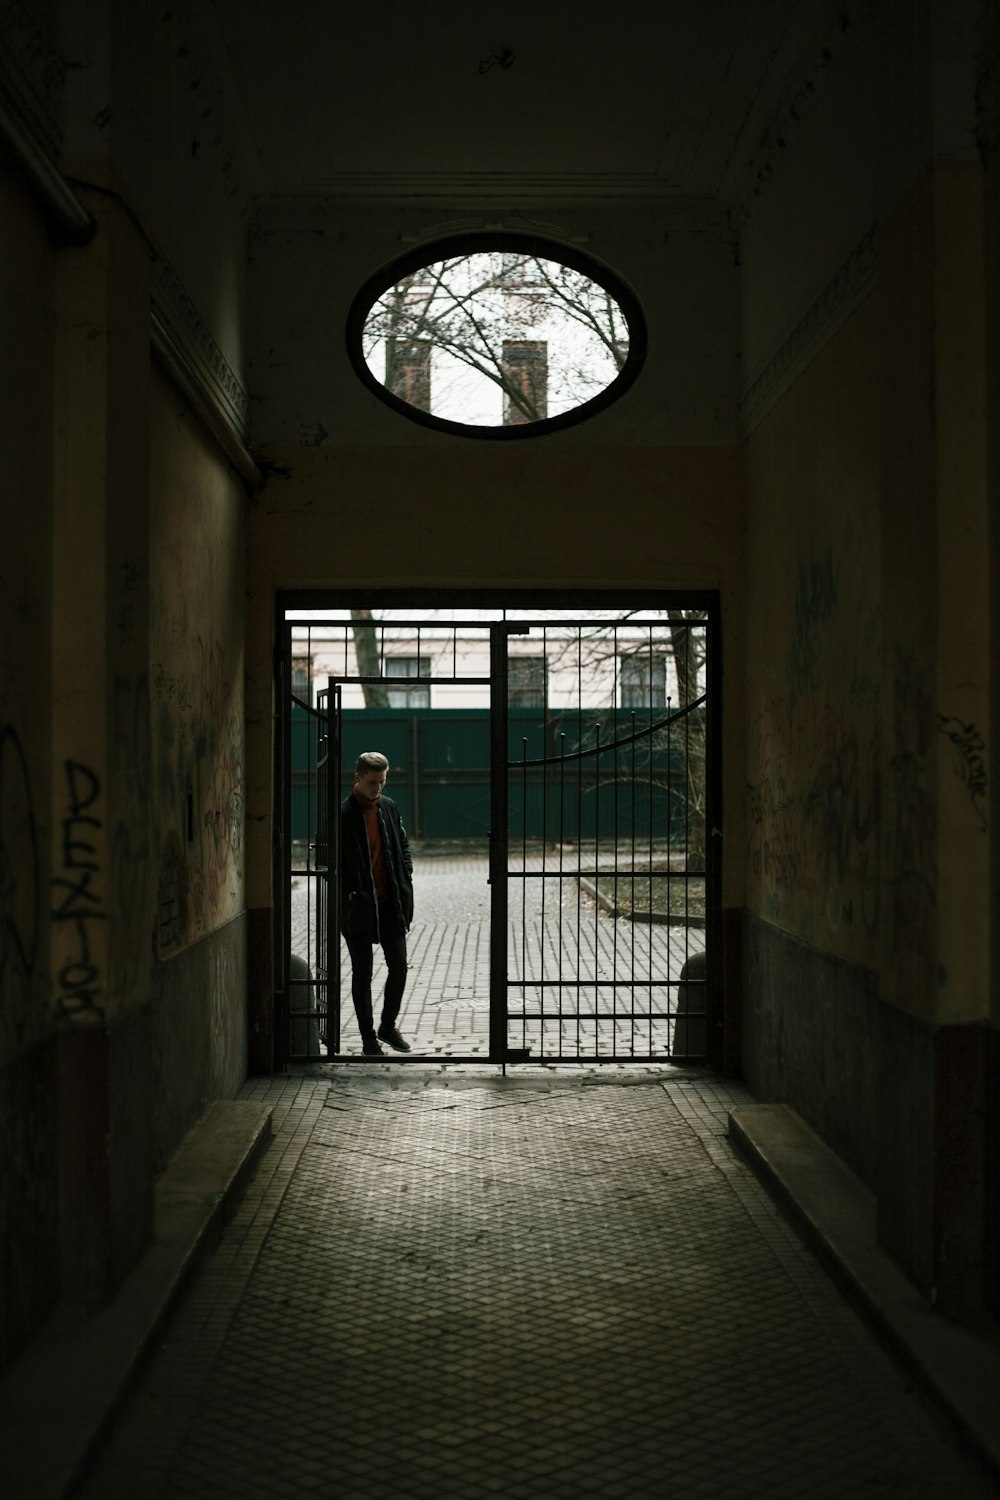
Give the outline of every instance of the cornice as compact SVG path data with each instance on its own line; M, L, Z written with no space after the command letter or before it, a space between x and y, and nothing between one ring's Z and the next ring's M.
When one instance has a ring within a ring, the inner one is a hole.
M824 345L869 294L878 278L878 230L874 225L852 250L823 291L813 302L789 335L745 386L740 403L740 422L742 434L745 438L778 402Z
M249 399L242 381L220 348L177 275L163 257L155 253L151 268L151 345L154 356L243 480L253 489L261 488L264 479L247 446Z
M218 389L206 382L200 369L192 362L189 349L178 338L174 329L164 321L159 310L154 306L151 311L150 326L152 355L211 438L247 485L255 490L263 486L264 478L248 448L243 434L236 429L227 410L218 400Z
M655 199L585 197L561 198L553 191L532 200L518 193L515 180L507 180L505 191L489 201L442 192L440 198L412 187L399 193L386 178L381 178L382 190L367 197L317 195L311 193L274 195L258 202L251 221L254 235L294 232L314 234L328 216L332 221L347 213L388 211L399 218L399 240L407 245L453 233L498 232L534 233L585 244L614 203L620 208L655 211L657 218L678 231L713 232L729 240L732 234L725 208L716 199L677 194Z
M184 349L189 363L212 394L213 399L238 433L246 435L249 414L249 398L240 378L222 351L177 274L163 256L156 252L151 267L151 295L154 314L165 329L169 330L174 342Z
M598 200L654 202L688 197L677 182L649 173L445 172L419 173L343 172L315 185L302 198L331 202L383 201L397 203L416 200L422 203L498 202L515 205L524 200L588 202Z

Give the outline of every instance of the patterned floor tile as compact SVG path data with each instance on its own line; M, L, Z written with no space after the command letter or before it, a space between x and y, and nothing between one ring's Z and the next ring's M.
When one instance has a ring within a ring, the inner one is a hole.
M285 1123L218 1250L183 1305L86 1493L88 1500L139 1494L151 1500L319 1494L355 1499L476 1500L484 1496L710 1496L736 1500L986 1497L994 1491L948 1442L723 1139L725 1108L746 1095L711 1077L617 1083L605 1076L521 1077L398 1074L392 1077L257 1082L249 1090L282 1103Z

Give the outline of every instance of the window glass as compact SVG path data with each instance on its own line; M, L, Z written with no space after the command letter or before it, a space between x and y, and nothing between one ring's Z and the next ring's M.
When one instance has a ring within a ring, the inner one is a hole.
M311 703L311 659L307 657L295 657L292 661L292 695L307 705Z
M511 708L545 708L546 698L545 659L541 656L518 655L510 657L508 663L508 701Z
M662 708L666 706L666 655L643 653L620 658L620 699L622 708Z
M636 301L607 272L580 255L542 242L484 236L458 243L437 258L404 257L388 285L380 277L359 295L348 330L356 365L366 382L401 410L419 420L480 435L516 436L564 425L600 407L630 385L641 362L644 343Z
M383 671L386 678L426 677L431 675L431 663L428 657L393 655L384 658ZM388 706L414 709L431 707L430 687L427 683L410 687L391 687L387 688Z

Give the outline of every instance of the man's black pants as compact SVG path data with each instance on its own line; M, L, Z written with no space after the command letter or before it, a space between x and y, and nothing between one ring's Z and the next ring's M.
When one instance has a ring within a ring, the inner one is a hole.
M384 991L381 1024L388 1027L395 1025L401 1006L407 974L407 957L406 934L394 907L379 907L379 941L386 959L387 973ZM352 967L352 995L363 1045L375 1037L372 1004L371 982L373 970L374 944L369 941L346 936Z

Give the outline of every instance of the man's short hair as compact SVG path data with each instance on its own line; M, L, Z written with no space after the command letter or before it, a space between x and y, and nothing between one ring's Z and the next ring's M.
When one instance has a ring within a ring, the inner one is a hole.
M389 762L386 756L380 752L362 752L358 757L355 769L356 776L360 777L370 772L388 772Z

